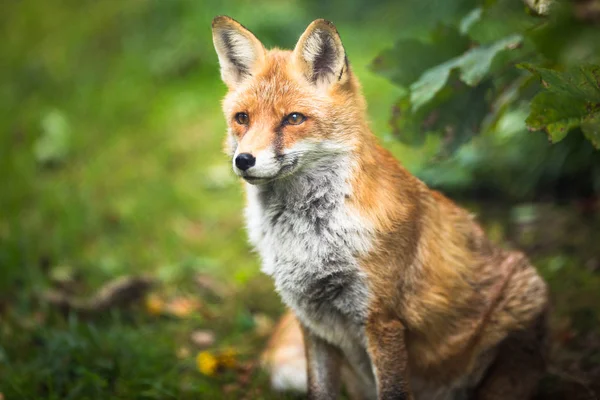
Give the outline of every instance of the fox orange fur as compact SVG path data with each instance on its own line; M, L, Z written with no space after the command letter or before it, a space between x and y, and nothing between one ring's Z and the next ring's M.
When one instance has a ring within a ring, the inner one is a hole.
M221 68L221 75L229 90L222 105L228 125L227 146L235 173L245 180L247 199L246 217L249 237L262 259L263 271L273 277L277 290L294 315L286 316L266 355L277 387L305 387L311 399L336 399L343 381L351 398L439 400L480 399L529 399L544 368L543 349L548 298L546 285L522 253L503 250L490 242L470 214L410 174L378 142L367 124L365 102L335 26L326 20L315 20L302 35L293 51L267 50L251 32L229 17L216 17L213 22L213 37ZM306 359L296 350L303 337Z

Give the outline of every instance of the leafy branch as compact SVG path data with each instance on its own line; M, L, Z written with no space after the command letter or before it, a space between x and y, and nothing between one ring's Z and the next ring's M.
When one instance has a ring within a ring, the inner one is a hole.
M391 124L398 139L412 146L423 144L427 136L440 137L438 154L452 154L477 135L502 135L500 121L526 108L529 115L523 123L523 128L546 131L552 143L560 142L571 131L579 129L594 147L600 148L600 33L592 18L581 14L581 8L568 1L542 1L522 3L506 0L477 1L474 8L459 18L439 24L428 33L401 38L393 47L382 52L371 65L372 69L404 89L405 93L395 105ZM455 6L462 0L448 0L450 9Z

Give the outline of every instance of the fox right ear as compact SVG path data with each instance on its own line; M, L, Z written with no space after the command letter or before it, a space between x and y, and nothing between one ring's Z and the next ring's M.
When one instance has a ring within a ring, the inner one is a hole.
M226 85L230 87L240 83L246 77L251 76L257 65L263 62L265 57L266 52L261 42L248 30L236 21L229 17L225 16L219 16L214 18L212 25L213 41L219 60L221 71L221 76Z
M308 80L314 84L318 85L323 84L327 86L337 82L342 82L347 79L349 73L347 60L344 48L342 42L335 26L329 21L323 19L319 19L312 22L300 38L294 50L296 61L299 66Z

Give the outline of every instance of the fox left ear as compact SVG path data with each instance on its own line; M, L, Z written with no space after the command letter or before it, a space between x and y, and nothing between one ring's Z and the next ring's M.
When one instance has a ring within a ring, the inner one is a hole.
M230 17L224 16L218 16L212 21L213 42L218 56L221 69L221 75L224 82L230 87L238 84L247 77L251 75L258 65L264 61L266 50L260 41L247 29Z
M323 84L330 85L337 81L343 81L348 74L348 64L344 48L339 35L333 23L323 19L319 19L312 22L300 38L294 50L296 61L303 71L308 80L315 84Z

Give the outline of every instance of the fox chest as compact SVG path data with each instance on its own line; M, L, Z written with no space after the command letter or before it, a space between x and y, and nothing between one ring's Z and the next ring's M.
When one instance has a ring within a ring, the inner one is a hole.
M331 197L335 194L326 190L309 196L278 195L274 193L249 193L246 213L248 234L252 243L258 251L262 260L262 269L274 279L276 288L285 303L294 310L299 319L316 334L341 348L364 344L363 328L366 317L369 294L364 276L358 265L360 255L369 251L371 244L368 230L362 222L348 211L342 201Z

